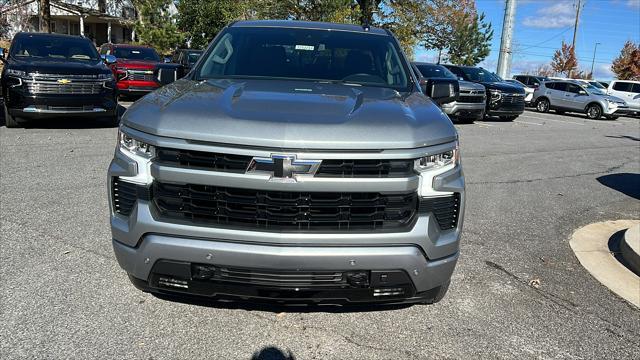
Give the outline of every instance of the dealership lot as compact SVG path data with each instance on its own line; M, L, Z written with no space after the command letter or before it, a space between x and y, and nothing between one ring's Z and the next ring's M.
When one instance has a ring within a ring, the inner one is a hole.
M115 146L116 128L81 120L40 122L27 129L0 128L0 313L0 358L44 357L49 358L193 358L246 359L268 347L299 359L360 358L393 359L460 358L632 358L640 352L640 311L612 294L580 267L567 242L574 229L596 221L638 218L640 209L638 188L628 185L640 183L640 119L626 117L611 121L527 111L514 122L484 121L458 126L468 193L461 258L446 298L435 306L334 308L289 308L243 304L208 304L170 301L134 290L115 260L111 248L106 189L106 170Z

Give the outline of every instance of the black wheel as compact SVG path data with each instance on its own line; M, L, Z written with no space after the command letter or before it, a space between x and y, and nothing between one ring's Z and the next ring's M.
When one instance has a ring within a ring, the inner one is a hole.
M597 104L592 104L587 107L586 112L587 115L589 119L597 120L598 119L602 116L602 108Z
M545 113L549 111L550 105L549 101L545 98L541 98L543 99L539 99L536 103L536 110L539 112Z
M513 121L519 116L504 116L500 117L501 120L506 121Z
M4 115L5 123L7 128L16 128L21 126L21 125L16 119L16 118L10 115L6 106L6 105L3 106L4 110Z
M437 288L437 290L436 294L433 298L425 300L423 303L426 304L433 304L437 303L443 299L447 292L451 281L447 281L446 283Z

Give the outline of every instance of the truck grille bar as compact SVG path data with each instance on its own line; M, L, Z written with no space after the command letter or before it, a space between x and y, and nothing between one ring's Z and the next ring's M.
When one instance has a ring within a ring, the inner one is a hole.
M160 214L166 218L204 224L272 230L311 231L336 231L402 229L411 225L417 212L418 202L417 192L398 194L362 193L287 192L252 190L204 185L159 183L155 181L152 188L152 199Z
M28 92L34 94L98 94L102 91L103 85L103 81L81 81L62 84L55 81L41 81L37 80L35 81L25 81L25 85Z

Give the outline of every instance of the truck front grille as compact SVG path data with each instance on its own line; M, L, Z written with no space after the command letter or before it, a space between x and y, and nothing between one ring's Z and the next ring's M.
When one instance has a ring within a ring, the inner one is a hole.
M32 94L98 94L102 91L103 83L99 81L93 81L71 82L66 84L50 81L26 81L25 83L27 91Z
M390 160L384 159L380 160L360 159L356 160L323 160L320 167L315 176L320 177L371 177L376 178L399 177L409 177L414 175L414 159ZM157 162L163 165L178 167L184 167L193 169L208 170L225 172L244 173L247 169L252 158L251 156L215 153L189 150L161 148L157 154Z
M157 81L157 80L152 70L127 70L127 80L138 81Z
M485 97L483 96L470 96L460 95L457 100L457 102L462 103L484 103L485 101Z
M342 272L326 271L279 271L264 269L259 270L223 267L215 267L215 275L209 280L232 283L281 287L342 287L347 285L346 280Z
M183 185L154 182L152 189L153 202L162 216L169 219L182 220L204 224L272 230L311 231L335 231L400 229L411 226L418 207L418 201L416 192L399 194L363 193L286 192L267 191L189 184Z

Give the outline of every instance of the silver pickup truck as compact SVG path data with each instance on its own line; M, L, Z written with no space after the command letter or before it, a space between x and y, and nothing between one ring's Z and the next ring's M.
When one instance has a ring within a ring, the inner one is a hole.
M115 154L108 171L112 242L118 262L136 287L149 292L206 296L212 299L260 299L289 303L435 303L445 295L458 258L465 200L464 183L456 129L436 104L455 100L457 83L449 80L433 81L421 88L394 36L387 30L349 25L286 21L244 21L231 24L218 34L188 76L141 98L122 117Z

